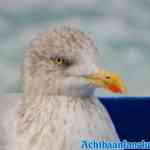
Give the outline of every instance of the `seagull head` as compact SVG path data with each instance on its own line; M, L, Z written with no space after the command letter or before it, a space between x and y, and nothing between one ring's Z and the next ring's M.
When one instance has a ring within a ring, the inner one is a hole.
M26 50L25 57L24 72L24 76L25 92L30 93L33 91L37 93L41 90L46 93L51 95L55 94L56 95L83 96L91 96L96 88L104 88L112 92L117 93L125 93L126 89L123 81L120 76L105 69L98 64L97 59L98 53L92 41L82 32L76 29L68 27L59 27L57 28L52 28L46 32L42 34L40 34L38 38L36 38Z

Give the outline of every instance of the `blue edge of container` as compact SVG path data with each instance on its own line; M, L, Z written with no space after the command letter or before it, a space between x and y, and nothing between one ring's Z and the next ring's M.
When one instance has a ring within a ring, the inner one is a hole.
M106 97L101 97L103 98L99 98L104 105L107 109L115 126L121 140L136 141L136 142L141 140L150 141L150 97Z

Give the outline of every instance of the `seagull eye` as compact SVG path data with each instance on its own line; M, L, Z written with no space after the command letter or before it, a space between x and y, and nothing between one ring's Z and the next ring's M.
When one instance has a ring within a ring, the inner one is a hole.
M69 61L69 60L62 57L53 57L55 58L50 58L49 61L49 63L55 65L53 64L58 65L63 65L64 67L68 67L73 63Z
M49 61L50 64L54 64L59 65L66 63L65 62L64 58L56 57L54 58L50 58Z
M60 57L56 58L55 59L55 63L59 65L64 63L64 59L62 58L58 58Z

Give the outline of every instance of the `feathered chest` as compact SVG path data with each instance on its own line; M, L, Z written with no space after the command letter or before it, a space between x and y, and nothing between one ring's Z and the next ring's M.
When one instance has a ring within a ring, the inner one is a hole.
M18 132L17 131L18 141L20 146L19 149L22 150L62 150L79 149L80 143L81 138L89 138L93 137L98 138L97 131L103 128L107 128L109 126L103 127L103 119L105 123L105 119L103 116L103 112L99 112L102 114L102 118L99 118L96 104L89 99L88 98L84 101L80 99L75 100L70 98L63 97L59 98L55 97L55 100L48 99L44 101L39 100L31 105L31 104L22 111L19 115L17 124Z

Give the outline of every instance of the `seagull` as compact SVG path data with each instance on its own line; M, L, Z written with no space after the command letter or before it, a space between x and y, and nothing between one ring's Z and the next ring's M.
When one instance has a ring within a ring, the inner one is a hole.
M123 81L120 76L105 69L99 65L97 60L98 51L93 42L86 34L75 28L66 26L60 26L58 27L51 27L45 32L40 34L26 47L24 56L23 75L23 94L10 94L0 97L1 103L0 108L1 112L0 117L0 150L75 150L79 150L81 140L86 139L93 139L101 141L120 141L111 119L107 111L100 101L93 95L95 88L103 88L115 93L125 93L126 89Z

